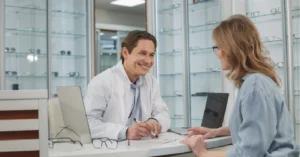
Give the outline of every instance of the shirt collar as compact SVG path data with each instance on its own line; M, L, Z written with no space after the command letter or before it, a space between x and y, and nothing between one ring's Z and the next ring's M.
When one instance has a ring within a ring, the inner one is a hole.
M243 81L244 79L244 81L249 77L250 73L246 73L242 78Z
M137 87L143 84L143 76L138 77L138 78L135 84L132 83L129 78L126 72L122 63L122 61L119 61L116 66L121 72L129 83L136 87Z

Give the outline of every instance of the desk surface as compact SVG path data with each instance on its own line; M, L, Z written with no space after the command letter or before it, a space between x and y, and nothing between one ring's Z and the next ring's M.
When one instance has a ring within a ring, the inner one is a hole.
M186 145L179 143L185 137L176 134L167 132L168 133L162 133L163 135L174 139L174 141L166 143L160 143L150 142L148 143L144 142L140 142L131 141L130 147L128 145L128 141L119 142L117 149L113 150L108 149L103 145L101 149L95 149L92 144L86 144L82 147L71 144L65 144L67 143L59 144L55 144L54 148L49 150L49 157L99 157L101 154L101 157L114 157L118 156L127 157L155 156L158 156L175 154L191 152L190 148ZM231 137L220 137L218 138L205 140L207 148L209 149L227 145L231 144Z

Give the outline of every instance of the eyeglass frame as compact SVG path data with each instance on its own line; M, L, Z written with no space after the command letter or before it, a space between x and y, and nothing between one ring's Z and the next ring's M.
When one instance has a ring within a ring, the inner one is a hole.
M272 63L275 69L276 68L283 68L284 66L284 62L279 62L275 63L276 62Z
M247 12L246 15L248 17L256 17L260 15L260 11L254 11L252 12Z
M51 149L55 148L54 147L54 144L57 143L71 143L75 144L79 143L82 148L83 146L83 145L80 141L74 140L69 137L61 137L57 138L49 138L48 142L48 147ZM58 141L60 140L70 140L68 141ZM53 140L58 140L56 141L51 141ZM51 145L49 145L50 144L51 142Z
M106 147L106 148L112 150L114 150L118 148L118 140L112 139L107 138L109 137L103 137L101 138L93 138L92 140L92 144L95 149L101 149L103 144L104 142ZM116 148L110 148L108 147L106 142L108 141L112 143L112 141L116 142ZM93 143L94 141L95 140L100 140L101 142L101 146L99 147L95 147Z
M219 47L215 45L213 46L212 47L213 50L216 54L219 50Z
M281 7L277 8L272 8L270 11L271 14L276 14L281 13Z

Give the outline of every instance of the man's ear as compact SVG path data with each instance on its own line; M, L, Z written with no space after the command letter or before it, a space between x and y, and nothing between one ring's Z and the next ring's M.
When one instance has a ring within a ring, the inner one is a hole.
M125 60L128 56L129 54L129 53L126 47L123 47L122 50L122 55Z

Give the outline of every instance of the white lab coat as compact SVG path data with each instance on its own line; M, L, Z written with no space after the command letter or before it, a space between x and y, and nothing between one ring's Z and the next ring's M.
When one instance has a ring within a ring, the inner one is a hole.
M111 68L94 77L89 83L85 99L84 101L89 125L92 138L96 138L107 137L111 139L118 139L119 132L125 127L132 107L133 95L130 89L131 83L124 69L122 62L119 62L118 64ZM140 76L139 78L142 83L139 92L139 98L141 103L142 121L146 121L150 118L156 118L162 126L162 130L163 132L168 130L170 126L170 119L167 106L161 97L158 85L156 79L148 74L145 76Z

